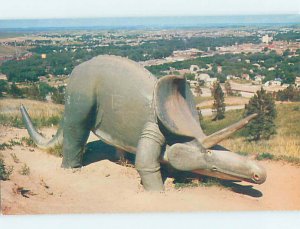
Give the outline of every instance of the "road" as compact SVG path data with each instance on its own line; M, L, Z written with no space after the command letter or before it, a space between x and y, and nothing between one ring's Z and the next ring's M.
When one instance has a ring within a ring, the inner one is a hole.
M233 106L226 106L225 110L226 108L226 112L227 111L231 110L244 109L245 105L235 105ZM210 108L208 109L201 109L201 112L203 116L211 116L212 114L212 109Z

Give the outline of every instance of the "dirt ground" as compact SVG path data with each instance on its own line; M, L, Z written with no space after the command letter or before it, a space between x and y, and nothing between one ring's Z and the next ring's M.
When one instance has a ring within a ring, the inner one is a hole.
M1 181L1 206L2 214L40 214L83 213L160 212L216 211L288 210L300 210L300 167L283 162L263 161L262 164L266 167L268 174L267 181L261 185L253 185L245 182L237 183L231 183L229 187L224 185L206 187L202 186L176 189L171 178L165 181L166 191L162 193L153 193L144 191L137 172L133 167L121 165L114 161L112 147L94 141L96 136L91 136L89 140L88 149L84 158L84 167L79 170L67 170L60 168L61 159L36 148L15 145L12 149L6 149L2 151L6 165L15 167L9 181ZM0 143L8 143L10 139L18 140L24 136L28 137L26 130L8 127L0 127ZM25 163L30 169L30 175L21 175L19 172ZM44 129L42 132L49 136L54 133L54 129ZM12 153L19 159L18 163L13 160Z

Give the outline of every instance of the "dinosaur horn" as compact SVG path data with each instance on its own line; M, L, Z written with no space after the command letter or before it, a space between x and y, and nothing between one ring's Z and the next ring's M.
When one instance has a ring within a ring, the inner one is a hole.
M20 110L22 115L23 121L28 132L30 136L34 142L37 146L43 149L47 149L52 148L56 145L58 145L62 144L63 140L63 133L62 128L59 128L55 136L50 140L48 140L38 133L34 126L33 125L31 120L26 109L22 104L20 107Z
M223 129L217 132L212 134L201 140L200 141L205 148L209 148L215 145L224 139L228 138L231 135L248 124L249 121L255 118L258 114L255 113L250 115L234 124L230 125L230 126Z

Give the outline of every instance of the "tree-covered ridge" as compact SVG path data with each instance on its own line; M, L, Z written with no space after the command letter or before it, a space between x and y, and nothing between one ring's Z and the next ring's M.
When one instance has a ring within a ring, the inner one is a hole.
M278 40L295 41L300 41L300 32L298 31L289 31L285 32L282 32L278 33L274 36L274 40Z
M49 73L54 75L69 74L76 65L90 59L95 56L103 54L107 54L123 56L136 61L143 61L151 59L160 59L171 55L176 50L183 50L192 48L196 48L201 50L205 50L209 47L213 49L216 47L245 43L256 43L260 41L256 36L237 37L229 36L231 37L220 37L216 38L206 37L194 37L186 39L180 38L152 40L148 41L136 46L126 45L116 45L100 46L99 41L92 41L85 44L77 43L79 44L61 45L49 44L49 42L39 44L29 50L34 53L39 54L47 54L47 59L41 59L39 55L35 55L27 60L19 61L14 60L5 62L1 67L0 71L8 76L9 81L19 82L30 81L37 81L39 76L42 76Z
M178 69L188 69L192 65L197 65L201 68L207 68L208 63L209 64L213 65L212 70L205 71L213 77L223 78L229 75L241 76L243 74L248 74L253 79L257 75L261 75L265 76L265 81L273 80L276 78L281 78L284 83L294 83L296 76L299 76L300 70L300 56L295 55L293 56L283 54L283 55L276 54L274 51L268 52L269 51L257 53L249 54L244 53L240 54L233 54L217 55L210 57L199 57L194 59L159 65L148 66L147 69L157 76L165 75L164 71L170 70L170 68ZM222 65L222 74L217 73L217 66ZM299 49L296 53L300 53Z

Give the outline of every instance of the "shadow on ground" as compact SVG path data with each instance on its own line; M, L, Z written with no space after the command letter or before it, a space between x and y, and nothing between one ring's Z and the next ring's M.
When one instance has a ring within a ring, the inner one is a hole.
M203 176L189 172L178 171L167 165L162 165L161 169L163 180L164 181L169 177L174 179L175 188L195 187L200 186L204 187L215 186L219 186L230 190L237 193L249 196L258 198L264 195L258 190L254 189L252 185L242 185L235 182L227 181L223 181L219 179ZM101 141L94 141L87 144L83 158L83 166L87 166L90 164L103 160L108 160L114 163L120 164L120 161L116 153L115 147L108 145ZM133 154L127 153L124 155L126 160L126 164L134 165L135 155Z

